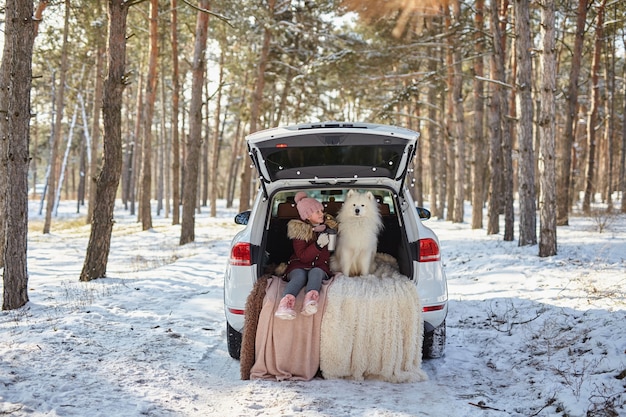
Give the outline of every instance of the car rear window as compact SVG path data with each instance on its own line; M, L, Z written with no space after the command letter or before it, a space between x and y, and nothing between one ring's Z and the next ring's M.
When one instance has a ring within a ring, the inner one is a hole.
M405 148L405 144L376 145L316 146L303 146L293 147L279 144L276 148L261 148L263 158L272 180L297 178L352 177L395 177Z
M309 197L315 198L325 207L324 211L335 216L345 200L349 188L335 189L330 189L308 189L305 191ZM284 191L276 194L273 199L272 204L272 217L285 218L298 218L297 208L294 199L297 191ZM386 189L364 189L352 188L358 192L371 192L374 196L383 214L392 215L396 213L392 192Z

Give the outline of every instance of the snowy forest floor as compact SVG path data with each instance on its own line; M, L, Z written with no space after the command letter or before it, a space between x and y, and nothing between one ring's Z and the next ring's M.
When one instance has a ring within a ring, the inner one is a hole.
M537 246L519 247L516 241L504 242L501 235L486 235L485 230L471 230L468 222L456 224L435 219L426 222L440 237L450 294L446 353L443 358L423 362L428 381L406 384L392 384L379 381L315 380L305 382L240 381L239 362L230 358L226 348L222 282L232 236L241 228L232 222L237 210L226 208L220 200L216 219L208 216L206 207L196 218L196 242L179 247L180 226L172 226L170 219L155 217L153 230L141 231L141 225L120 206L116 208L116 222L106 278L86 283L78 282L90 230L73 202L63 205L49 235L41 234L43 222L33 203L30 226L28 260L30 301L23 309L0 312L0 415L25 416L426 416L438 417L545 416L626 416L626 215L584 217L572 215L569 226L558 228L558 255L539 259ZM470 206L464 215L470 219Z

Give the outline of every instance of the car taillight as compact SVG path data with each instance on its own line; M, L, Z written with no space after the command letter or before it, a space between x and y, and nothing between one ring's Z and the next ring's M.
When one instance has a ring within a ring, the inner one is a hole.
M429 238L425 239L419 239L419 247L418 262L427 262L440 261L440 256L439 247L437 243L434 239Z
M429 312L443 310L445 306L445 304L438 304L440 305L427 306L423 307L423 312Z
M236 243L231 250L230 260L229 261L231 265L240 266L251 266L251 258L250 243Z

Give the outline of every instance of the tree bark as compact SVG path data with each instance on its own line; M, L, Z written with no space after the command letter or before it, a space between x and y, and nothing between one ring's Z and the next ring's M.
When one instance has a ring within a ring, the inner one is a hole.
M598 109L600 102L600 92L599 77L601 54L602 53L604 16L606 0L602 0L598 8L596 19L596 29L594 51L591 67L591 92L590 107L587 120L587 157L585 173L585 186L583 204L583 212L588 216L591 212L591 205L592 195L596 188L594 182L595 168L596 132L598 121Z
M159 205L164 211L164 217L168 218L170 214L170 191L169 187L170 181L170 172L169 170L171 154L170 149L171 144L168 129L169 125L167 119L169 104L169 100L166 91L166 84L165 69L161 69L161 82L160 87L161 103L161 130L160 134L161 140L161 148L159 151L160 162L159 171Z
M166 97L165 88L165 82L164 69L162 69L160 74L161 80L159 88L160 94L160 101L161 107L159 128L156 136L157 138L157 143L155 147L156 158L157 160L154 170L155 176L157 180L156 187L156 197L157 203L156 212L157 216L161 216L161 211L164 210L164 198L165 186L164 182L165 166L165 156L167 148L167 125L166 121L167 111L167 105L168 101ZM167 218L168 214L166 210L164 217Z
M412 176L412 180L414 187L413 193L416 204L420 207L424 207L424 189L423 178L424 166L424 148L421 144L421 140L417 149L415 158L414 171ZM419 92L416 93L415 101L412 105L410 110L414 115L416 119L416 126L415 128L417 132L421 132L421 108L416 103L419 103L420 97ZM410 127L413 127L412 122Z
M483 227L483 210L485 187L484 188L485 172L485 166L488 159L488 155L484 132L484 89L483 82L475 77L484 77L484 62L482 57L484 53L484 0L477 0L475 6L476 10L475 23L476 58L474 62L474 128L473 141L472 145L474 158L472 162L472 210L471 225L472 229L479 229Z
M212 143L211 136L211 128L209 110L209 103L211 96L208 86L209 82L207 74L204 83L204 87L206 100L206 104L204 107L203 120L202 125L204 129L204 134L200 136L203 137L201 155L202 155L200 172L199 174L200 178L199 191L201 197L198 200L198 208L207 206L209 191L209 187L210 183L209 178L211 152Z
M622 122L621 160L620 161L619 188L621 192L621 213L626 213L626 123ZM624 100L624 106L622 114L626 114L626 100ZM626 83L624 83L623 90L624 97L626 97ZM624 68L623 79L626 79L626 68ZM626 47L626 36L624 39L624 47Z
M466 172L466 153L464 123L464 113L462 101L462 76L459 69L458 76L455 75L455 96L457 100L454 105L455 109L455 132L454 148L455 152L454 157L454 199L453 214L452 218L453 222L460 223L464 222L464 204L465 198ZM456 53L455 57L461 59Z
M135 208L139 192L139 187L141 159L142 152L141 127L142 120L141 113L143 98L143 71L140 71L139 77L137 82L135 106L136 104L135 119L133 128L132 145L129 150L127 169L128 174L127 178L128 182L127 187L128 198L130 203L130 215L136 215ZM138 213L138 221L140 221L140 212Z
M541 32L543 40L541 94L541 113L539 121L540 145L539 170L540 176L540 222L539 257L555 256L557 252L556 204L556 179L555 156L556 117L555 100L556 82L555 27L555 5L554 0L543 0L542 5L542 15Z
M433 216L441 219L443 215L442 203L438 201L439 184L441 180L438 175L439 171L438 167L441 162L441 151L439 153L438 128L435 122L437 119L437 88L430 88L428 91L428 103L431 103L428 107L428 118L429 122L427 127L428 149L428 157L430 169L429 178L430 210ZM433 74L438 70L436 58L428 60L428 71Z
M221 107L222 94L224 81L224 51L220 55L218 87L218 91L216 97L216 105L214 119L214 137L211 146L211 166L210 173L211 183L209 196L210 198L210 213L211 217L217 217L217 207L216 209L218 194L219 166L220 153L221 131L220 127Z
M88 183L89 199L88 208L87 223L89 223L93 215L93 207L95 206L96 184L96 178L98 174L100 158L99 159L100 141L100 117L102 110L103 80L102 73L106 45L101 39L105 39L103 31L99 27L95 30L103 36L96 36L96 55L95 78L95 87L93 101L93 118L92 122L90 150L91 158L89 162ZM101 0L96 1L96 10L101 11Z
M17 309L28 302L27 242L28 224L28 181L31 85L32 79L32 53L36 30L33 18L33 2L29 0L8 0L5 6L5 34L3 55L0 67L0 107L2 122L0 122L0 173L4 174L0 186L0 214L4 232L0 242L3 268L3 310Z
M181 229L180 245L195 241L195 215L198 187L200 154L202 142L202 102L205 71L206 66L205 55L206 48L209 16L206 12L198 11L196 24L195 35L194 55L192 67L192 93L189 111L189 136L187 144L187 155L185 163L185 180L183 190L183 205ZM200 0L199 8L208 9L210 0Z
M439 128L437 132L438 134L431 139L435 144L437 151L437 156L438 160L436 166L436 173L438 186L436 190L437 194L437 199L439 203L438 208L438 218L444 219L444 214L446 207L448 192L448 167L451 156L446 143L446 129L445 125ZM435 94L435 101L438 105L438 110L434 114L435 118L431 120L438 120L437 114L445 114L446 95L443 93ZM442 62L445 51L441 48ZM450 206L448 206L448 211L450 210Z
M128 10L127 2L121 2L114 0L109 0L108 7L108 43L107 47L108 71L103 87L103 122L104 128L102 169L96 181L96 193L93 213L91 221L91 231L84 264L80 277L80 281L88 281L106 276L106 270L110 251L112 230L114 221L113 214L116 194L121 174L122 158L121 114L125 75L126 25Z
M142 226L142 230L147 230L152 228L151 204L152 186L152 125L157 92L158 77L157 73L158 65L158 0L150 0L150 42L149 63L142 120L143 131L141 189L140 214Z
M453 70L453 74L452 95L453 101L452 105L454 113L453 122L454 148L455 152L454 157L454 184L453 213L452 218L453 222L460 223L464 222L464 210L466 175L466 155L463 98L462 49L457 45L452 44ZM452 1L453 9L453 18L456 26L460 26L460 16L461 16L459 0Z
M43 233L46 234L50 233L52 214L57 196L56 192L58 175L59 177L58 161L59 146L61 139L63 125L62 124L65 100L65 85L67 76L68 64L68 42L70 7L70 0L65 0L65 15L61 56L61 64L59 84L56 97L55 106L55 122L53 136L51 145L50 164L50 173L48 177L46 213L44 223Z
M5 29L5 35L2 61L0 64L0 268L4 267L4 257L6 246L7 212L6 214L8 199L8 176L7 169L8 135L8 105L10 96L11 66L14 65L11 59L13 44L12 34L9 29L14 30L12 25ZM12 17L8 14L14 12L7 7L6 15L8 20ZM14 7L15 0L13 1L12 7Z
M238 118L231 146L231 157L229 169L229 176L227 182L227 200L226 204L227 208L232 208L237 182L237 173L240 172L240 168L242 161L246 161L247 157L245 153L242 149L244 148L243 127L243 123L240 118ZM245 103L246 101L248 75L248 71L246 71L239 99L240 103Z
M616 53L615 42L615 31L609 26L607 35L607 49L605 53L605 58L606 62L605 69L605 86L606 90L605 109L605 116L607 121L604 136L604 175L601 177L605 179L603 190L607 207L607 213L613 212L613 195L614 186L613 181L614 169L613 171L615 153L614 144L615 122L616 82L615 71L616 61L615 57Z
M537 243L536 230L536 216L535 163L533 147L533 134L532 71L530 54L532 46L530 35L530 27L529 0L515 0L515 29L517 62L518 66L517 77L517 105L518 123L517 128L519 151L518 189L520 214L519 227L519 246L533 245Z
M172 61L172 111L171 109L172 138L172 224L176 225L180 223L180 146L178 117L179 119L180 81L178 54L177 10L177 0L171 0L171 27Z
M569 221L569 213L571 205L571 199L570 195L571 189L572 147L574 142L575 126L578 122L578 81L580 72L587 11L589 0L579 0L578 5L575 37L571 61L571 66L568 83L567 108L565 126L565 131L562 137L556 144L556 151L557 157L556 161L557 179L557 225L568 225Z
M503 241L514 241L514 172L512 154L512 146L514 134L514 126L513 122L515 111L515 87L509 96L507 89L500 89L500 97L502 120L502 151L503 173L502 201L504 216L504 230ZM500 13L500 33L503 34L507 33L509 3L508 0L501 0ZM498 70L502 72L502 79L505 79L504 71L506 46L507 42L506 37L502 35L500 48L502 52L502 59L499 63L502 67ZM510 79L514 79L517 69L517 63L514 51L514 47L512 45L510 55L511 61L510 70L512 75Z
M445 28L448 33L448 42L446 52L446 82L447 86L445 120L446 132L444 141L445 145L446 189L445 200L447 208L444 216L447 221L454 221L455 196L455 154L456 134L455 117L456 113L455 100L455 90L454 86L455 82L454 50L456 46L453 41L454 37L450 33L452 25L449 11L447 11L445 18Z
M502 124L502 107L500 90L504 87L500 84L504 82L504 69L502 43L502 34L499 22L499 13L498 6L499 2L496 1L491 3L491 13L490 26L492 37L493 51L491 56L490 65L492 77L496 81L489 86L491 91L489 105L489 125L490 145L489 166L490 170L488 215L487 234L495 234L499 233L499 216L501 209L501 193L503 188L502 173L503 169L502 152L503 133Z

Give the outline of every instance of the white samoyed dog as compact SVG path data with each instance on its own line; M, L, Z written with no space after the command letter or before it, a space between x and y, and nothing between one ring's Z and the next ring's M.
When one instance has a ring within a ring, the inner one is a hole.
M374 259L376 254L378 239L378 234L383 228L382 220L377 201L371 192L361 193L349 189L346 199L338 213L336 219L338 223L338 232L336 249L332 264L333 270L340 271L346 276L357 276L370 274L374 267Z

